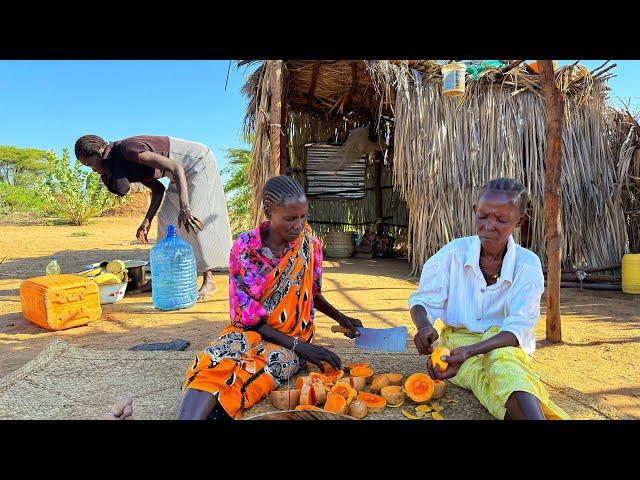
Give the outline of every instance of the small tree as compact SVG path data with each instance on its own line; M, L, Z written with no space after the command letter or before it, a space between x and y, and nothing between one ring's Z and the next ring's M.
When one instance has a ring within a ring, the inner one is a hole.
M107 210L119 203L119 198L110 193L102 183L99 176L95 173L87 170L78 162L71 166L68 149L64 149L62 157L57 157L53 151L47 152L50 167L50 171L45 182L45 189L48 200L47 205L51 213L58 215L68 220L75 225L86 225L90 219L99 216Z
M226 150L229 161L228 166L223 169L222 173L231 175L229 179L224 186L224 191L227 196L227 203L231 228L234 236L241 232L252 228L251 205L251 191L248 178L248 174L251 158L251 150L231 148Z

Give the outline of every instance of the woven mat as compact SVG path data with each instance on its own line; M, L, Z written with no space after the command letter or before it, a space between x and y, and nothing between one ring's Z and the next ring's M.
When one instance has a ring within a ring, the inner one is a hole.
M139 419L175 419L181 396L181 385L186 367L193 358L194 352L170 352L84 349L73 347L58 339L54 340L32 361L0 380L0 419L94 419L109 411L112 404L127 393L134 397L134 416ZM376 372L397 372L405 375L424 370L424 358L411 351L401 354L374 353L353 349L335 349L344 362L368 361ZM593 400L577 391L547 383L552 399L576 419L616 419L624 417L613 408ZM471 393L447 382L447 392L443 402L445 419L478 420L492 418ZM243 418L275 411L267 399L245 412ZM366 419L404 419L399 409L387 408L383 413L367 415Z

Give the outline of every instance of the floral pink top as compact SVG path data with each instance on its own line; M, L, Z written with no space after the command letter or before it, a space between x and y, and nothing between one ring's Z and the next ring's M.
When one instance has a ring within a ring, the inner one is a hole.
M232 246L229 263L230 268L229 281L229 300L231 325L245 329L254 328L266 321L266 311L260 302L263 295L269 273L278 265L280 259L275 257L269 248L262 245L261 234L271 225L267 220L254 230L241 233L235 240ZM319 240L312 236L314 251L313 297L321 293L322 266L323 257L322 248ZM314 320L313 298L311 304L311 314L310 323ZM285 248L284 253L293 246L290 242Z

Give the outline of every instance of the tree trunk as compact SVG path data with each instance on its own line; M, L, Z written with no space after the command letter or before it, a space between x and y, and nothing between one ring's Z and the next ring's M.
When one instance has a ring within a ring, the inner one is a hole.
M270 132L269 136L270 142L270 171L272 175L281 175L281 141L282 127L281 123L282 113L282 80L283 60L273 60L268 62L271 69L271 91L270 114Z
M560 196L561 163L562 153L562 130L564 122L564 98L559 89L555 86L552 60L538 60L541 88L544 95L547 113L547 137L545 159L544 202L545 222L545 239L547 259L547 296L546 319L546 338L550 341L556 343L561 341L560 289L561 277L562 242L562 230Z

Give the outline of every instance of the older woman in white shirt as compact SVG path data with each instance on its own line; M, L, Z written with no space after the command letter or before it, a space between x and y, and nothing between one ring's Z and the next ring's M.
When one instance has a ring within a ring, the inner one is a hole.
M511 234L524 220L529 195L523 184L515 179L500 178L488 182L481 191L475 208L477 235L453 240L429 259L423 267L419 289L409 297L410 316L418 329L414 341L420 354L431 354L436 340L439 346L450 348L451 354L441 357L449 366L443 371L429 359L427 363L431 377L439 379L449 378L452 383L472 391L493 416L499 419L552 419L568 418L567 414L551 401L530 361L535 349L535 326L540 316L540 300L545 286L539 258L532 252L516 244ZM438 333L432 324L440 318L445 327Z

